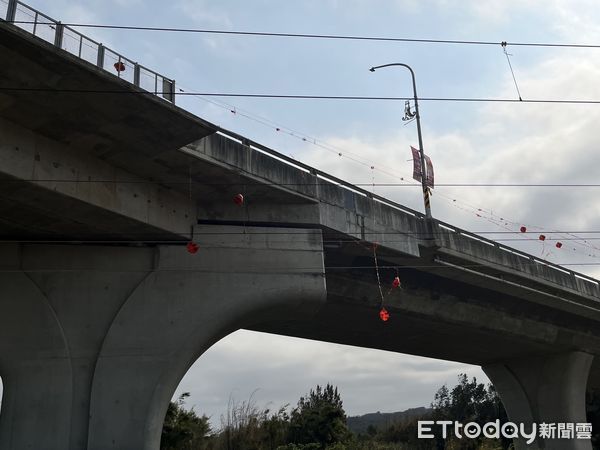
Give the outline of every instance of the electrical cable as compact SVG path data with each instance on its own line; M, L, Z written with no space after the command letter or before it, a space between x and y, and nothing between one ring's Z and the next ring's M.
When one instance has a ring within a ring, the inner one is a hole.
M210 92L176 92L176 96L233 97L251 98L278 99L315 100L388 101L403 101L415 99L413 97L377 96L326 95L298 94L230 93ZM419 97L419 101L445 102L508 103L551 104L564 104L595 105L600 104L600 100L582 99L528 99L522 100L507 98L443 97ZM173 92L153 92L137 90L133 91L127 90L74 89L69 89L18 87L11 87L1 86L0 91L9 92L38 92L68 94L72 94L139 95L153 96L168 94L172 96Z
M368 41L434 44L440 44L498 46L503 45L529 47L536 47L594 49L600 48L600 44L562 43L527 42L521 41L510 42L504 41L500 42L496 41L444 39L412 38L373 36L326 34L297 33L275 32L248 31L171 27L159 27L124 25L80 23L72 22L63 22L64 26L73 27L138 31L171 32L206 34L271 37L316 39ZM32 24L34 21L13 21L14 24ZM49 22L37 21L38 24L54 25L56 22Z
M516 187L536 187L585 188L600 187L599 183L582 183L572 184L550 183L545 184L541 183L436 183L436 187L488 187L493 188ZM237 186L273 186L292 187L296 186L300 187L305 186L326 186L337 185L336 183L327 181L319 182L280 183L272 182L253 181L243 182L200 182L194 181L192 185L197 186L215 187L226 186L230 187ZM53 182L60 183L103 183L126 184L156 184L157 181L143 180L119 180L101 179L95 180L83 179L79 180L75 179L0 179L0 184L5 183L9 184L14 183L30 182L47 183ZM348 182L350 185L360 187L411 187L422 188L421 184L412 182L400 183L380 183L364 182L358 183ZM173 185L188 185L189 181L177 181L161 180L160 183L167 183Z
M107 269L87 268L67 269L55 268L43 269L37 268L28 269L24 268L14 269L8 269L2 268L0 273L18 273L25 272L30 273L49 272L74 272L87 271L110 272L118 271L119 272L180 272L204 272L213 273L217 271L213 269L199 269L187 268L167 269L163 268L145 269ZM355 266L330 266L298 267L293 270L281 270L281 266L266 267L256 271L248 270L244 271L248 273L264 274L271 273L289 273L312 271L317 275L322 274L323 268L326 270L373 270L373 265L357 265ZM378 269L389 269L393 270L412 269L438 269L442 270L455 269L453 266L437 265L380 265ZM489 265L481 264L465 264L457 267L464 268L489 268ZM563 266L600 266L600 263L567 263ZM525 263L523 265L534 265L537 263ZM590 277L583 277L585 279L594 280ZM569 269L564 269L567 273Z

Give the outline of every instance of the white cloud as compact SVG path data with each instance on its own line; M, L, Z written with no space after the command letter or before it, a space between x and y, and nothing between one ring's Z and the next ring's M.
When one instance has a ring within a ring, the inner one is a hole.
M215 4L205 0L181 0L175 5L179 10L184 13L186 17L194 22L198 25L204 26L209 25L226 29L231 28L231 21L229 15L226 13L224 8L214 8Z

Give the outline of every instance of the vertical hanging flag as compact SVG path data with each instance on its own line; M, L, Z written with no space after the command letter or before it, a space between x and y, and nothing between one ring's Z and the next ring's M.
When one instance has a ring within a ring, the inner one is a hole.
M421 183L421 178L422 168L421 163L420 154L419 150L411 146L411 148L413 159L413 179ZM433 165L431 160L428 155L424 155L425 162L426 166L426 185L431 188L434 188L434 174Z
M425 155L426 171L426 185L432 189L434 188L434 174L432 162L429 156Z
M419 182L421 182L421 175L422 171L420 155L419 150L411 146L411 148L413 159L413 179Z

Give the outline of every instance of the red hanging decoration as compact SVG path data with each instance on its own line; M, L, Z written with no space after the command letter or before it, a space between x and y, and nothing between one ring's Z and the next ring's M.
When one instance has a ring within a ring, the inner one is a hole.
M119 61L114 64L114 67L117 72L122 72L126 70L126 67L123 62Z
M520 232L523 233L524 233L528 230L527 229L525 226L521 226L520 228Z
M393 281L392 284L393 287L396 288L400 286L401 284L400 280L398 276L396 276Z
M539 240L541 241L545 241L546 237L545 235L541 234L539 236Z
M239 206L243 205L244 201L244 196L241 194L236 194L233 199L234 203Z
M379 315L380 319L384 322L388 321L390 316L389 312L383 307L382 307L379 313Z
M196 254L199 249L199 247L195 242L191 241L189 242L188 242L186 246L187 250L190 254Z
M556 248L560 248L559 249L561 248L563 244L560 242L558 242L555 244Z

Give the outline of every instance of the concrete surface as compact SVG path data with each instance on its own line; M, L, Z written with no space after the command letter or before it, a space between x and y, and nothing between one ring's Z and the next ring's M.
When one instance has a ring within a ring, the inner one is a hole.
M325 284L320 232L297 230L298 234L282 243L267 235L242 235L224 240L220 234L203 245L200 253L191 256L182 246L161 246L146 248L68 245L0 245L0 369L4 382L4 398L0 419L0 449L157 449L166 408L180 380L194 361L216 341L235 330L283 315L310 316L325 299Z

